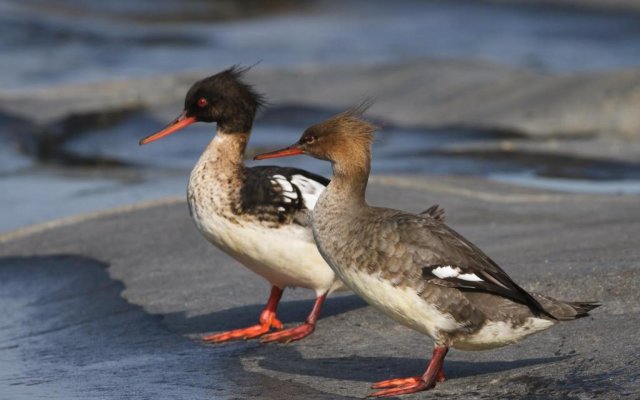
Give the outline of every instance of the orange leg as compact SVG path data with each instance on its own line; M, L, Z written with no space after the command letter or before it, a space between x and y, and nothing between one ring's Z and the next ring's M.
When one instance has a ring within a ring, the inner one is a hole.
M405 378L391 379L375 383L371 388L378 389L386 389L372 393L367 397L388 397L417 392L434 388L437 382L443 382L445 379L443 368L443 362L449 348L442 346L436 346L433 351L433 355L424 374L421 376Z
M258 324L245 328L209 335L202 337L202 341L213 343L221 343L233 340L244 339L244 340L258 337L270 331L271 328L281 330L283 327L282 323L276 318L276 313L277 307L282 295L283 290L273 285L268 302L265 308L261 313Z
M322 296L317 297L311 312L304 323L296 327L269 334L262 337L260 342L265 343L277 342L286 343L299 340L311 334L315 329L315 325L324 302L326 298L326 294L320 295Z

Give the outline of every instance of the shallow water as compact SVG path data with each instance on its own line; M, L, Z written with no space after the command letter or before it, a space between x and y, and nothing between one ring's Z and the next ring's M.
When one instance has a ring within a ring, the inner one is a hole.
M214 124L198 124L151 144L140 147L137 140L164 126L170 118L158 113L136 112L108 127L94 128L63 141L53 150L52 159L38 161L34 154L18 152L18 147L5 137L7 145L0 147L4 162L0 162L0 209L5 210L0 221L0 232L56 218L167 196L180 196L184 194L190 170L213 135ZM611 194L640 194L640 163L579 156L569 152L578 140L562 144L569 153L501 149L506 135L486 131L407 129L388 126L378 134L374 147L373 174L446 175L476 176L520 186L563 192ZM305 126L281 122L257 121L247 152L248 165L282 165L302 168L329 176L330 164L308 157L294 157L258 163L250 159L254 154L289 145L297 140ZM531 144L529 140L515 137L510 140L519 148Z
M503 174L495 173L488 176L490 179L506 183L534 188L576 193L616 194L640 194L640 180L620 180L598 181L583 179L573 179L551 178L541 177L531 173L511 174Z
M388 0L343 2L333 1L289 3L280 8L255 10L252 18L230 18L222 20L213 2L169 0L154 2L153 11L142 1L117 2L111 6L97 0L78 2L68 0L44 1L0 0L0 89L13 89L67 82L85 82L188 70L218 69L232 64L303 65L410 61L423 58L463 58L482 59L532 68L557 71L593 70L640 66L640 16L630 13L612 13L538 6L516 6L466 1L392 1Z
M0 232L48 220L166 196L180 196L184 194L190 170L213 135L214 124L197 124L159 141L140 147L137 140L164 126L173 113L168 109L157 113L139 112L133 113L107 127L95 127L62 141L52 149L47 159L41 159L34 154L22 151L11 135L0 136L4 141L0 148L0 193L0 206L3 216L0 220ZM611 194L640 194L640 163L578 154L574 151L581 146L594 147L600 155L603 143L590 143L588 139L566 141L559 146L567 152L548 151L537 141L486 131L409 129L388 126L378 133L374 147L373 174L446 175L476 176L520 186L563 192ZM308 157L295 157L259 162L249 160L254 154L285 146L296 141L305 126L276 121L272 118L256 123L247 152L247 164L252 165L284 165L302 168L329 176L330 164ZM307 110L305 115L315 115L321 119L322 111ZM501 148L507 140L515 148L508 151ZM534 143L543 149L526 150Z

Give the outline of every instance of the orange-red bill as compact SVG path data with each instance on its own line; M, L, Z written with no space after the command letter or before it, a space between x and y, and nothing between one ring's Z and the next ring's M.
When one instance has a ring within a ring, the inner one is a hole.
M196 117L187 117L184 111L181 115L163 129L140 140L138 145L143 145L154 141L169 135L192 124L196 122Z
M260 160L276 158L291 156L300 155L304 154L303 150L296 144L293 145L286 148L270 152L257 155L254 158L254 160Z

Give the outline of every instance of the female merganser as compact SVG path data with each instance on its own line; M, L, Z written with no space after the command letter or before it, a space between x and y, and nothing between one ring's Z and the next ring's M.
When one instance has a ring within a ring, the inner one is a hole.
M312 216L312 229L320 252L344 283L368 302L399 323L432 337L435 343L432 357L424 374L420 376L383 381L373 385L373 389L385 389L372 393L373 397L393 396L429 389L444 380L443 361L450 347L466 350L490 349L513 343L531 334L548 328L557 322L582 317L600 304L589 302L565 302L525 291L512 280L499 266L479 249L440 220L397 210L369 206L364 197L370 170L371 148L375 127L361 118L362 109L348 111L307 129L297 143L281 150L256 156L260 159L306 154L332 163L333 179L318 200Z
M217 133L204 152L190 175L187 195L191 215L201 233L213 244L271 283L271 294L257 324L246 328L205 336L204 341L218 343L238 339L262 337L263 342L287 342L301 339L312 333L325 298L331 292L343 286L320 255L314 242L308 217L320 194L329 182L326 178L298 169L272 166L247 168L244 164L244 154L256 112L264 103L263 97L240 79L246 69L233 67L195 83L186 94L183 111L179 117L162 130L141 140L140 144L150 143L196 122L217 122ZM317 296L314 306L305 323L297 327L285 330L276 316L277 307L285 287L301 287L314 290ZM263 336L273 328L282 331Z

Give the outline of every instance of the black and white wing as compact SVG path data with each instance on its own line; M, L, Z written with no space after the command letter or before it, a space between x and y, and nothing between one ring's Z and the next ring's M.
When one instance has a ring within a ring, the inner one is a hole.
M461 235L446 225L436 222L433 231L441 249L443 257L437 263L424 266L422 272L424 278L433 282L468 290L483 291L499 295L529 306L533 310L552 317L536 299L512 280L504 270L481 250Z
M280 224L288 224L293 223L304 226L310 226L309 216L322 192L329 183L329 180L323 177L300 169L284 167L266 166L260 166L247 169L244 186L241 192L241 200L243 212L252 214L262 221Z

